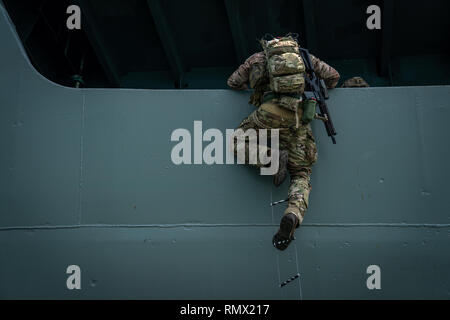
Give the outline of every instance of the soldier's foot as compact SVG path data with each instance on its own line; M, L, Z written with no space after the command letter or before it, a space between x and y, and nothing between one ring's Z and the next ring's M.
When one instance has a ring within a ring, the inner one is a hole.
M288 171L287 167L288 163L288 152L285 150L281 150L279 154L279 167L278 172L274 175L273 182L276 187L278 187L283 183L287 176Z
M295 230L299 222L297 216L292 213L287 213L289 214L284 215L280 223L280 227L277 233L274 235L272 240L274 247L282 251L286 249L294 238Z

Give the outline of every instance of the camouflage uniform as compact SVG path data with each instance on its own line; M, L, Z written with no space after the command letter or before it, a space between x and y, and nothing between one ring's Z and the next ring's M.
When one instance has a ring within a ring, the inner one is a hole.
M287 150L289 154L288 169L290 174L289 203L285 214L291 213L295 214L301 223L307 209L310 190L311 190L310 179L313 164L317 161L317 148L310 124L301 124L296 128L296 118L294 112L278 106L275 99L262 103L262 93L269 90L267 81L263 81L255 87L250 102L259 108L242 121L238 128L245 131L251 128L256 130L261 129L279 129L280 150ZM246 90L248 81L252 82L252 74L256 68L256 71L265 69L257 66L266 63L264 52L258 52L247 59L230 77L227 83L234 90ZM338 83L340 76L335 69L311 55L311 61L317 76L324 80L328 88L334 88ZM236 145L234 149L237 153L240 149L245 148L247 160L249 151L247 142L245 145Z

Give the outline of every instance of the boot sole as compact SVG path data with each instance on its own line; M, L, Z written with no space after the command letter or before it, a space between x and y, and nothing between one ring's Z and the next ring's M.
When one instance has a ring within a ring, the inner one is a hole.
M286 249L289 245L293 239L293 237L295 230L295 219L291 219L288 215L285 215L282 219L280 223L280 227L278 231L274 236L272 242L273 240L273 245L278 249L282 251Z

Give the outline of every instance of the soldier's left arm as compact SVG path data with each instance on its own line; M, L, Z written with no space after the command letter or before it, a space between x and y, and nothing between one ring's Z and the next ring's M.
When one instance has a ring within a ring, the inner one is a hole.
M239 68L228 78L227 83L230 88L237 90L244 90L248 88L247 84L249 80L250 71L253 64L260 62L265 60L263 52L258 52L247 58L245 62L239 66Z
M335 88L340 78L340 76L338 72L332 67L326 63L322 61L313 55L311 53L310 56L311 62L312 64L315 72L317 76L325 81L326 86L330 89Z

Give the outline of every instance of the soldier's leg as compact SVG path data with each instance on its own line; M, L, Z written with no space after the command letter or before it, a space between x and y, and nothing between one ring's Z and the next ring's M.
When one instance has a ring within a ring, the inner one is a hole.
M275 171L273 177L273 182L276 187L280 186L288 175L287 165L288 163L288 154L285 145L287 134L290 130L288 128L294 124L295 117L287 119L278 114L271 112L265 110L264 106L269 107L278 108L278 106L269 102L264 104L254 113L250 116L260 129L261 128L268 129L266 142L277 143L277 145L271 145L271 148L261 149L270 157L275 160L272 156L277 158L277 163L272 162L271 166ZM272 129L277 129L278 136L277 140L272 141L271 134L275 134Z
M270 157L271 154L271 149L266 144L259 141L259 130L263 128L259 124L255 122L255 114L258 111L255 111L243 120L235 131L232 137L231 147L234 154L240 162L258 167L265 166L260 161L258 154L260 151ZM270 138L270 134L268 134L268 139Z
M291 179L288 196L289 196L289 201L288 206L284 214L293 213L298 219L298 224L296 227L298 228L303 221L306 211L308 207L309 200L309 196L311 189L310 181L311 167L294 168L290 170Z
M317 151L314 139L311 130L310 126L301 126L299 129L293 130L285 136L286 141L284 143L289 153L289 158L288 167L291 178L289 193L289 200L288 207L285 211L280 223L280 227L278 231L274 236L272 241L275 247L280 250L285 250L292 240L295 230L302 222L308 206L309 194L311 189L310 178L312 166L317 160Z
M288 207L285 212L285 214L293 213L297 216L299 224L297 226L302 223L305 214L308 206L309 196L311 188L310 179L313 164L317 161L317 150L314 137L313 137L311 129L309 125L305 125L294 131L287 144L289 152L289 162L288 166L291 179L289 190L289 202Z

